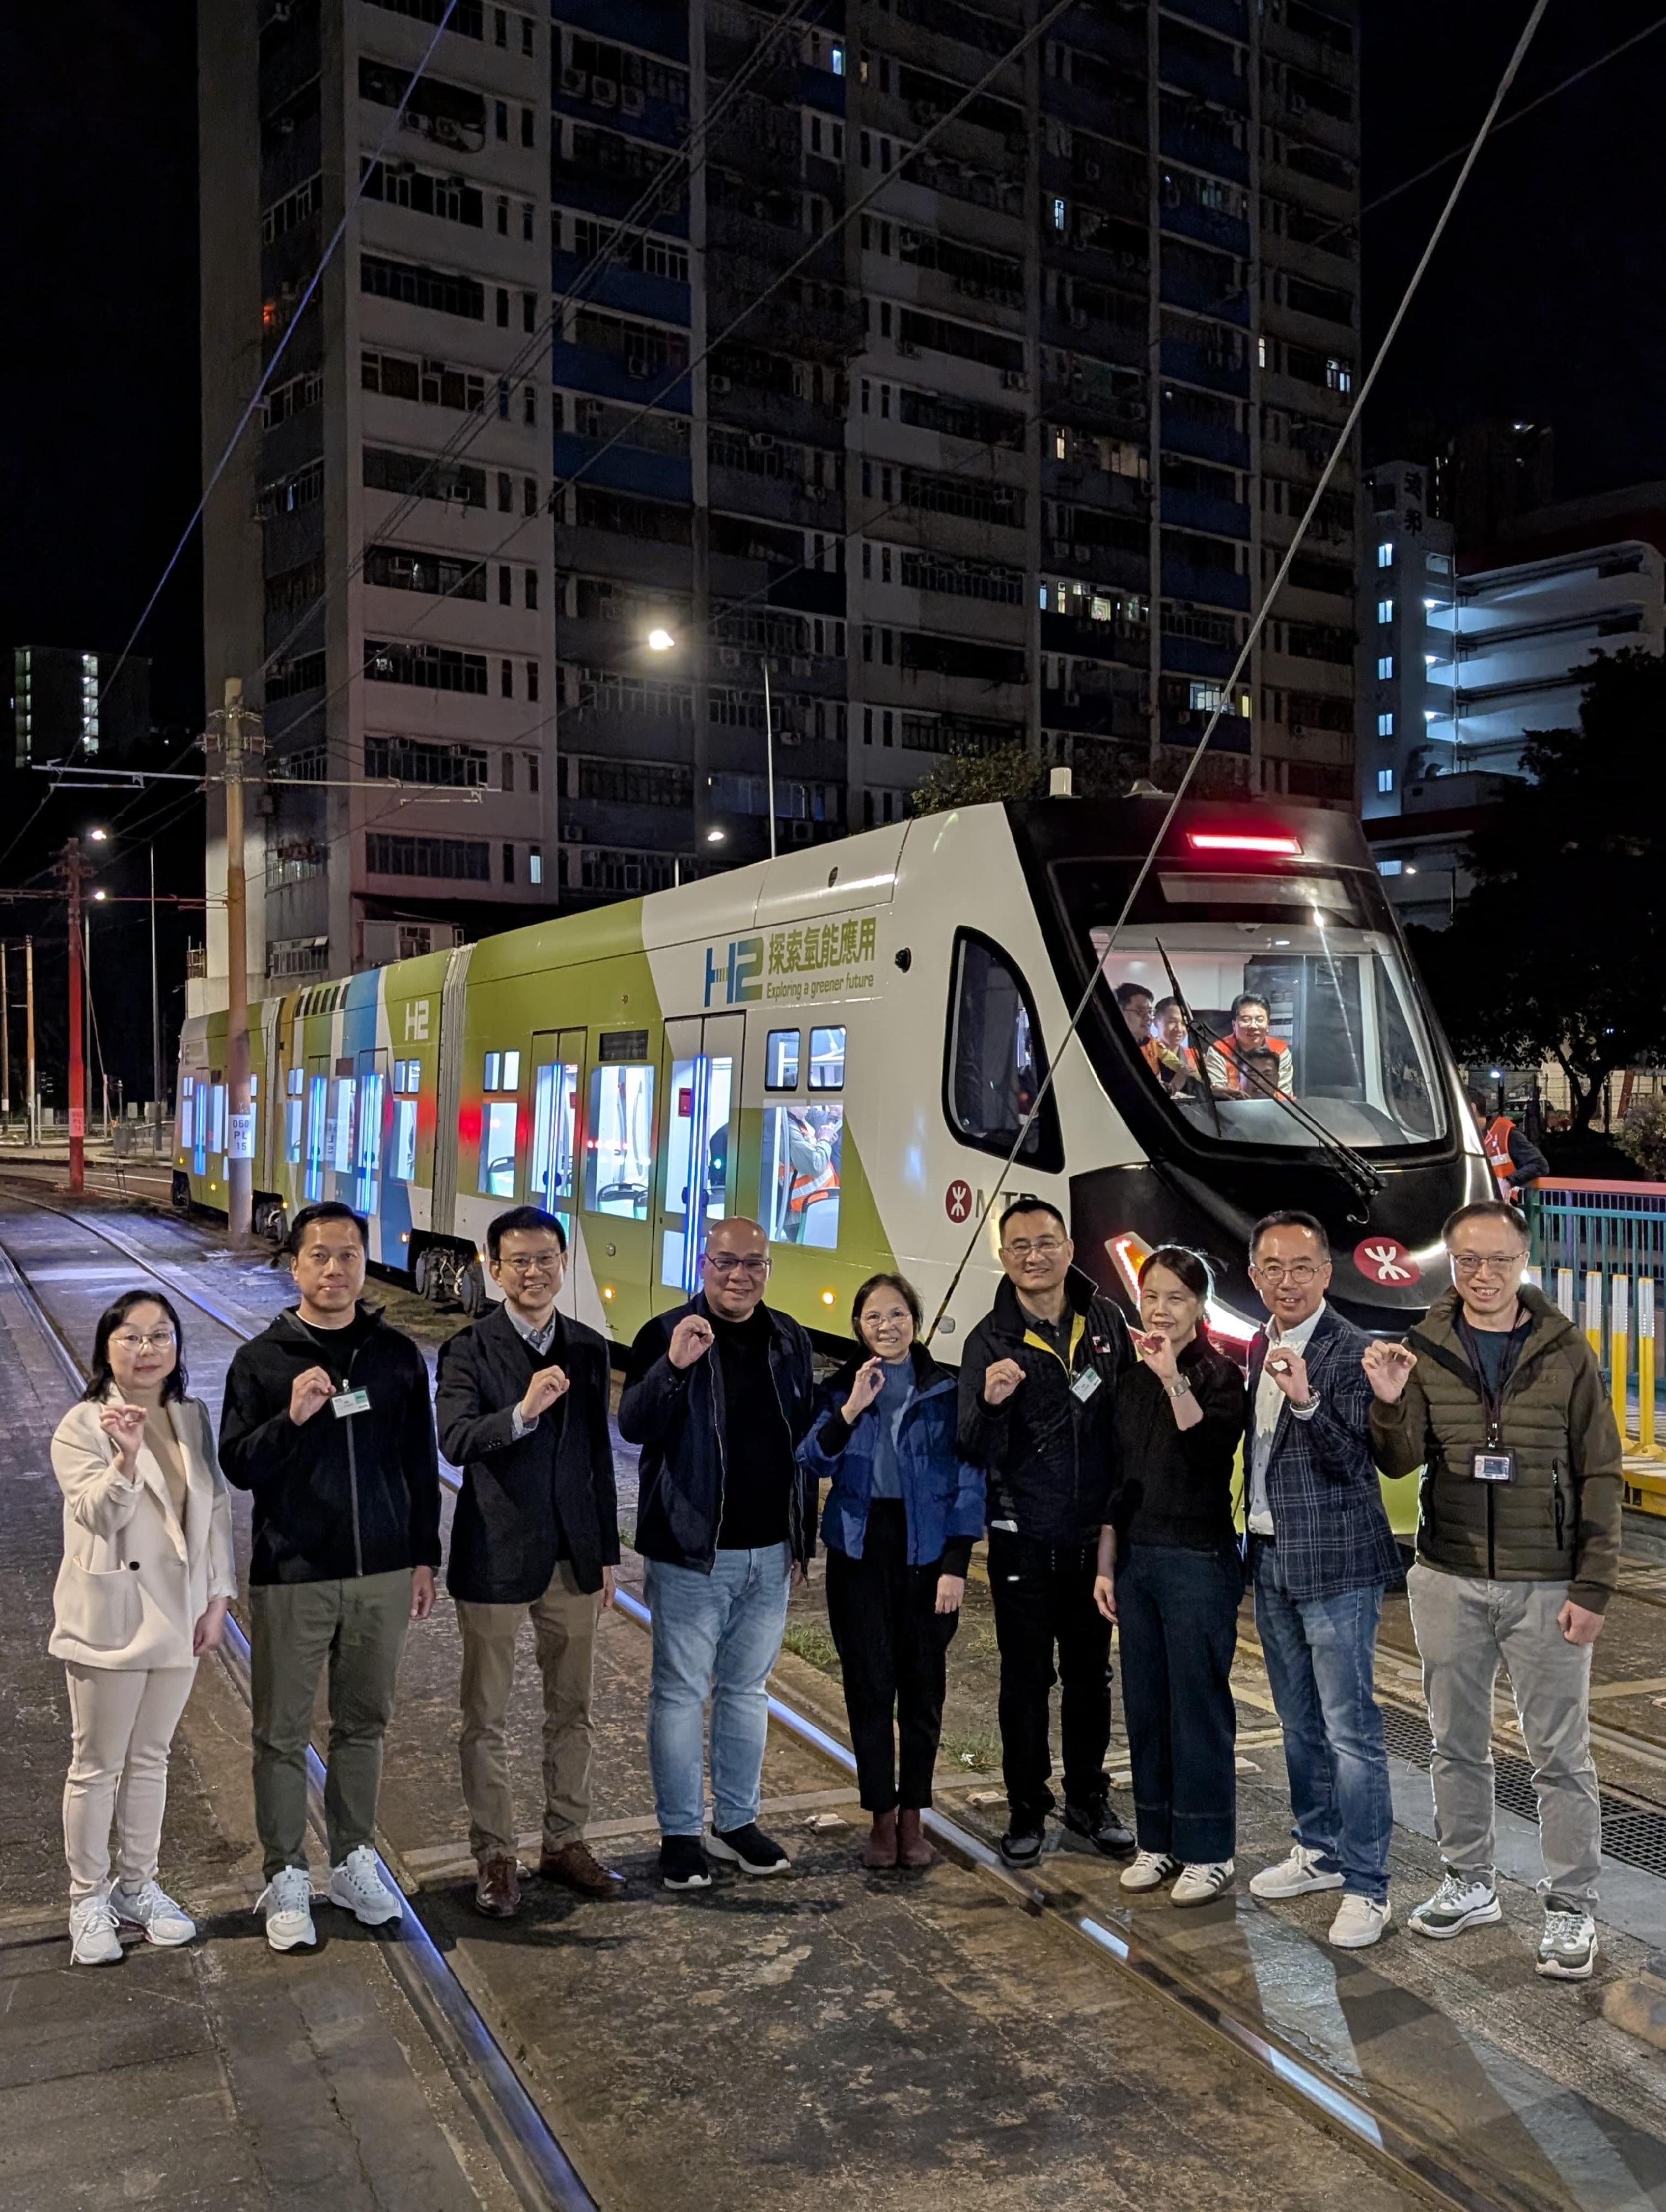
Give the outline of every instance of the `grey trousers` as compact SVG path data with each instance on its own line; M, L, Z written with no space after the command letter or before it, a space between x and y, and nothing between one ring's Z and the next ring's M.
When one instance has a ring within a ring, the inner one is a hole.
M1568 1594L1567 1583L1506 1582L1457 1577L1417 1563L1408 1574L1408 1590L1434 1743L1432 1773L1438 1841L1446 1864L1457 1874L1490 1881L1494 1843L1494 1773L1491 1745L1493 1692L1500 1662L1508 1672L1538 1802L1545 1877L1538 1887L1548 1907L1594 1912L1601 1863L1601 1820L1596 1777L1590 1746L1590 1647L1569 1644L1556 1622Z

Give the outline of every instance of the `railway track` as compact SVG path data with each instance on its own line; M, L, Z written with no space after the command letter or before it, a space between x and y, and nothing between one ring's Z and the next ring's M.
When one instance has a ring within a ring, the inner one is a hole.
M981 1837L943 1812L933 1809L925 1822L940 1850L996 1887L1025 1911L1056 1923L1151 1994L1200 2022L1286 2099L1366 2154L1425 2201L1477 2212L1545 2212L1545 2200L1482 2164L1471 2165L1446 2141L1422 2130L1416 2112L1389 2109L1262 2021L1236 2010L1188 1969L1181 1955L1103 1916L1068 1886L1068 1859L1035 1875L1015 1873ZM407 1913L404 1936L387 1947L403 1986L490 2136L514 2185L528 2204L593 2208L593 2202L479 2011L436 1949L415 1908ZM266 1316L244 1314L187 1281L167 1257L106 1224L27 1192L11 1190L8 1198L76 1224L240 1343L258 1333ZM769 1712L776 1725L848 1778L854 1774L854 1757L833 1729L780 1696L771 1695ZM7 1242L0 1224L0 1259L77 1385L83 1371L46 1300ZM1603 1731L1629 1754L1660 1768L1666 1790L1666 1747L1617 1727ZM645 1630L652 1624L648 1607L622 1589L620 1610ZM228 1662L240 1694L247 1698L246 1646ZM403 1871L398 1850L384 1840L385 1860L396 1873ZM315 1790L323 1769L313 1753ZM409 1893L418 1887L408 1875L399 1885Z

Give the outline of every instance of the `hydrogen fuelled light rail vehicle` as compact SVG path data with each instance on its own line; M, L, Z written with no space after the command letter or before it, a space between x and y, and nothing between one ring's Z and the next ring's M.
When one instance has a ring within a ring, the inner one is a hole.
M994 1288L998 1203L1021 1191L1049 1198L1071 1220L1079 1266L1126 1303L1141 1254L1171 1240L1210 1254L1219 1282L1210 1326L1225 1345L1247 1346L1262 1314L1246 1272L1249 1227L1274 1207L1303 1207L1325 1221L1335 1251L1334 1303L1365 1327L1400 1331L1427 1305L1447 1212L1493 1189L1450 1052L1432 1018L1357 824L1344 813L1291 803L1187 802L1175 812L1116 942L1110 937L1164 816L1164 800L1053 800L975 806L896 824L695 883L269 998L251 1010L256 1224L275 1233L309 1200L344 1199L368 1218L372 1258L432 1297L477 1310L490 1292L481 1255L489 1218L514 1202L537 1203L562 1218L573 1255L562 1304L618 1342L692 1290L706 1224L729 1213L760 1219L773 1246L770 1299L823 1334L842 1336L853 1291L874 1270L897 1267L917 1285L930 1316L948 1297L933 1347L950 1360ZM224 1012L188 1019L180 1042L174 1202L224 1211L228 1182ZM1280 1084L1210 1082L1209 1046L1229 1048L1231 1002L1245 990L1264 1000ZM1146 990L1184 1037L1160 1065L1115 996L1127 982ZM1006 1164L1050 1066L1053 1077L1010 1170ZM949 1289L994 1186L998 1195L951 1297ZM1097 967L1104 972L1073 1040L1068 1024Z

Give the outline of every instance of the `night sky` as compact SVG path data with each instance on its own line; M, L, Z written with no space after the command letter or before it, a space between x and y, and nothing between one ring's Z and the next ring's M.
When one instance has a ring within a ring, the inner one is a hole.
M4 433L0 441L0 647L23 641L113 648L124 642L198 496L195 15L185 0L83 0L78 7L0 14L0 81L11 88L9 152L16 192L35 196L24 220L7 225L14 340L0 356ZM1504 133L1483 155L1367 413L1367 458L1385 458L1483 414L1554 421L1560 495L1666 476L1666 289L1659 283L1658 210L1666 205L1666 29ZM1529 9L1526 0L1365 0L1362 41L1365 200L1370 201L1473 132ZM151 657L157 721L191 728L200 717L199 563L194 543L180 562L138 647ZM1363 220L1367 346L1378 339L1456 171L1451 167ZM1554 0L1509 106L1517 106L1655 19L1637 0L1583 7ZM16 882L40 865L22 847L0 862L0 880ZM133 817L139 827L161 817L158 803ZM170 847L168 872L190 861Z

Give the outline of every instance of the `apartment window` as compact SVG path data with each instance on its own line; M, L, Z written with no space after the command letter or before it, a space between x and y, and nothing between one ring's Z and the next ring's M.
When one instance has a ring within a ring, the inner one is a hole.
M538 605L538 574L536 570L529 568L524 573L524 602L526 611L537 611Z
M499 512L512 513L514 509L514 495L513 479L508 472L499 472L497 478Z
M499 196L496 202L496 227L499 234L508 237L508 234L509 202L507 196Z
M498 572L498 595L500 605L509 606L513 605L513 570L506 564L501 564Z
M501 771L501 789L506 793L514 792L515 785L514 754L507 750L502 755Z
M509 321L509 296L507 289L500 287L496 291L496 323L499 327L508 328Z
M539 760L537 753L529 753L526 756L526 787L529 793L537 794L540 788Z
M528 882L533 885L541 885L543 879L543 862L540 845L532 844L528 850Z
M1380 795L1392 793L1395 783L1395 773L1392 768L1378 769L1377 776L1377 789Z
M1389 542L1381 542L1377 548L1377 564L1380 569L1390 568L1394 563L1394 545Z
M538 496L537 482L534 477L529 477L524 479L524 513L528 517L536 516L538 507Z
M507 658L501 660L500 677L501 695L505 698L514 699L514 662Z
M523 242L532 243L534 239L535 209L532 203L522 203L522 234Z
M514 884L516 878L515 871L515 848L513 842L506 841L502 843L502 879L505 884Z
M535 148L536 143L535 111L530 107L523 106L521 110L520 141L523 147L529 149Z
M508 143L509 136L508 106L507 101L499 100L495 102L495 119L496 135L498 140Z
M1390 625L1394 620L1395 603L1392 599L1383 599L1377 603L1377 619L1379 625Z
M529 702L536 703L539 696L539 679L538 663L530 659L526 665L526 696Z
M1392 654L1378 656L1377 662L1377 676L1379 681L1392 681L1394 675L1394 661Z
M1377 732L1381 737L1391 737L1394 733L1394 716L1392 711L1386 711L1378 714L1377 720Z
M526 291L522 295L523 314L523 331L530 334L535 331L537 321L537 294Z
M523 388L523 422L529 427L535 427L538 420L536 386L527 383Z

